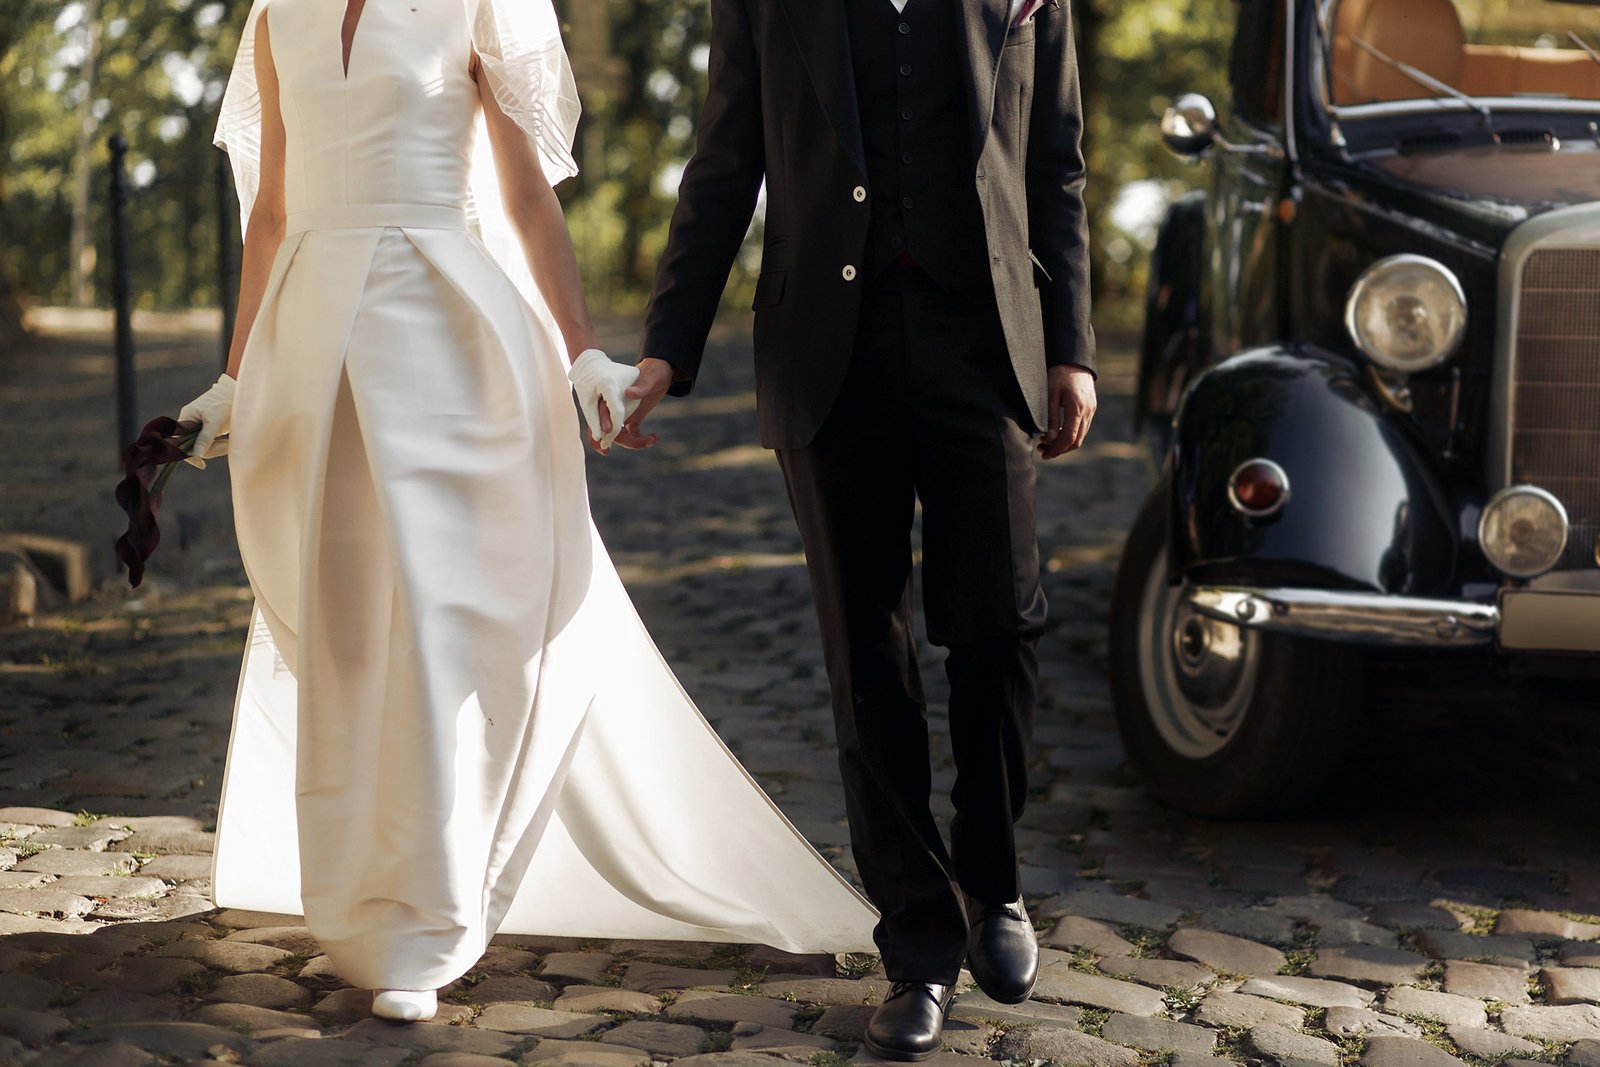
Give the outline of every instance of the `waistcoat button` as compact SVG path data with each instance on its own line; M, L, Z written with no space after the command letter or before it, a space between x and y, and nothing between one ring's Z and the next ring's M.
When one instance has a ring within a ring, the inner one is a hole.
M852 195L855 202L859 203L864 202L867 198L867 190L862 186L857 185L854 189Z
M857 276L857 270L855 266L846 264L843 268L841 273L844 281L853 281Z

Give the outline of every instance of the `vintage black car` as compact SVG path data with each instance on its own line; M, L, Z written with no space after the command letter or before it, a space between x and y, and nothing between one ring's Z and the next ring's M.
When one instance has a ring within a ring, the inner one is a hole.
M1178 101L1163 119L1162 136L1176 153L1209 160L1205 189L1176 202L1162 226L1152 264L1137 408L1163 473L1130 534L1114 591L1111 655L1118 718L1129 752L1151 788L1174 806L1213 816L1269 815L1305 798L1326 781L1357 729L1367 669L1375 655L1458 656L1506 671L1597 676L1600 655L1600 9L1595 0L1240 0L1226 109L1194 94Z

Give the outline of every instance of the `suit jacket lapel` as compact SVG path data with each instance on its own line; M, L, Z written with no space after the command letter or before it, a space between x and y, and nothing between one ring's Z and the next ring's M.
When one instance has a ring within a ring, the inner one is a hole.
M866 172L865 154L853 73L845 0L781 0L779 5L796 39L816 94L843 148L863 176Z
M974 159L980 155L989 131L995 105L996 80L1000 58L1008 28L1009 0L958 0L962 9L969 73L969 100Z

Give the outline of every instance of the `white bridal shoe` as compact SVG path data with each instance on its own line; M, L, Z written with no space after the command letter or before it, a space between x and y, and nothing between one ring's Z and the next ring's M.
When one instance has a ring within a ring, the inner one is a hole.
M437 999L435 991L379 990L374 997L371 1012L376 1017L400 1021L424 1021L432 1018L437 1013Z

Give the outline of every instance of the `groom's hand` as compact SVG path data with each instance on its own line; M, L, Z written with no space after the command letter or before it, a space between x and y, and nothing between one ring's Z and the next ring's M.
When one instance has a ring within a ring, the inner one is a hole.
M667 361L655 358L646 358L638 361L639 376L634 385L625 391L627 400L638 400L639 404L616 439L616 443L627 449L643 449L653 445L660 439L658 434L645 434L642 429L642 423L665 396L674 378L673 368Z
M1097 398L1094 375L1086 368L1070 365L1059 365L1049 368L1048 387L1048 426L1038 446L1041 457L1047 461L1082 447L1097 409Z

